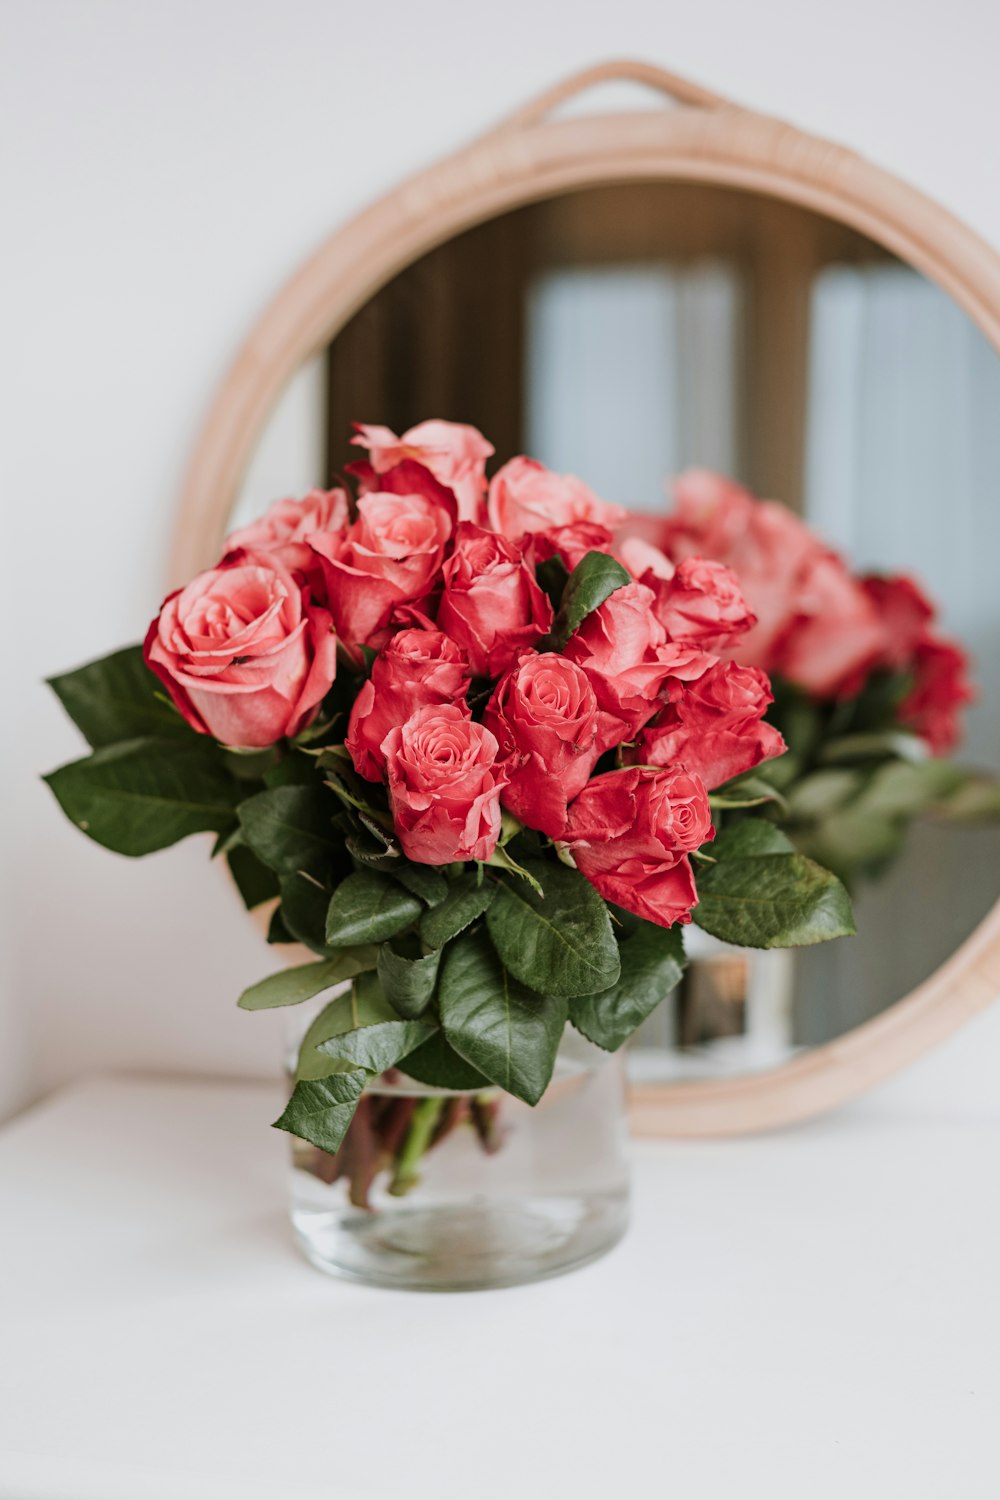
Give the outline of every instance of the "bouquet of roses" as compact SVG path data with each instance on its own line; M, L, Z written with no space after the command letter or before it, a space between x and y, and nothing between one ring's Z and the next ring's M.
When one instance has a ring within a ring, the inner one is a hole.
M780 733L763 719L772 699L764 670L728 659L756 622L731 569L690 555L675 566L648 544L618 537L627 513L526 458L514 458L485 480L491 447L475 429L433 420L399 438L384 428L359 427L355 440L368 454L349 470L355 485L278 503L258 522L228 538L221 561L167 598L144 643L53 680L53 687L94 750L47 778L65 813L93 839L125 855L143 855L199 830L213 831L248 907L273 900L269 941L304 944L316 959L270 976L241 996L245 1009L297 1004L341 986L307 1031L289 1104L277 1124L327 1153L337 1153L366 1085L390 1069L444 1090L502 1089L533 1105L546 1090L567 1021L600 1048L616 1050L678 981L684 962L681 929L690 921L733 943L770 947L815 943L853 931L850 903L838 879L802 854L760 813L774 794L751 773L785 749Z
M757 622L725 655L768 674L777 699L769 715L790 747L770 778L786 798L782 818L797 845L848 879L879 872L899 850L910 820L923 812L969 820L998 814L1000 802L995 778L961 769L946 758L961 740L961 709L973 699L966 652L936 630L935 609L916 582L905 576L854 575L843 557L822 542L800 518L778 502L759 500L736 484L706 471L691 471L676 481L673 511L647 531L679 567L693 555L714 558L733 570Z

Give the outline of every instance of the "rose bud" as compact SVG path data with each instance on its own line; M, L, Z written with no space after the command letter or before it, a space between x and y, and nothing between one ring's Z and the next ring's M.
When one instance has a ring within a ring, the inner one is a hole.
M777 729L761 721L773 698L767 676L759 670L727 662L714 666L694 682L671 684L669 704L640 734L636 743L625 751L624 759L633 764L670 766L682 763L711 789L785 751L786 745Z
M929 634L918 646L912 665L914 676L913 688L900 706L900 720L925 740L934 756L943 756L954 750L961 738L961 722L958 709L974 700L975 694L967 677L968 659L963 650L952 642Z
M339 637L350 646L367 644L389 621L397 606L423 598L434 585L452 527L452 517L434 493L371 491L359 498L357 520L344 531L312 534L308 542L322 563L327 599Z
M631 583L613 592L599 608L588 615L568 643L563 654L582 668L592 684L599 706L598 745L601 752L631 738L662 706L662 693L669 677L687 678L700 676L717 659L692 646L667 642L665 630L654 614L654 591L641 583Z
M724 564L701 558L686 558L678 566L670 579L646 575L642 580L655 591L656 599L654 610L669 639L697 645L708 652L732 645L735 639L749 630L756 622L745 601L736 575Z
M276 502L258 519L229 535L224 544L225 553L241 549L276 555L288 570L308 574L314 570L321 579L321 572L316 555L305 540L314 532L334 532L346 528L350 520L347 491L338 488L329 491L313 490L301 499L283 499Z
M185 588L170 595L150 627L144 645L145 662L163 683L180 711L193 728L233 747L266 747L305 728L335 679L336 643L329 612L311 603L308 594L275 555L242 551L231 554L219 566L199 575Z
M454 551L443 567L443 590L437 614L437 625L467 651L474 676L500 676L519 653L548 632L553 620L552 607L517 547L500 535L463 522L457 528Z
M507 776L498 762L498 745L494 735L456 706L431 706L418 709L402 726L391 729L381 745L386 764L389 798L396 830L406 856L415 862L436 865L468 860L487 861L495 850L501 827L500 798Z
M603 774L592 779L570 806L567 828L560 842L570 851L576 865L603 898L663 927L689 922L691 908L697 904L697 892L687 854L714 837L707 792L700 778L681 767L653 771L637 768Z
M602 500L577 478L555 474L536 461L523 456L512 459L497 472L490 483L488 505L489 521L494 530L517 542L526 534L591 522L609 531L628 514L623 508Z
M399 437L386 427L357 424L353 443L368 450L371 465L376 475L384 474L405 459L412 459L422 465L442 484L451 490L456 497L459 520L480 521L487 487L485 473L486 461L496 450L475 427L441 420L429 420L415 426Z
M447 635L435 629L412 628L402 630L391 639L375 659L369 679L362 686L352 709L345 743L358 773L371 781L381 781L386 763L380 746L390 729L404 723L418 708L444 704L464 705L470 670L465 653Z
M565 829L567 803L583 789L600 754L596 746L597 701L587 677L578 666L557 653L525 654L498 684L484 714L484 725L496 736L510 781L501 800L524 825L554 837Z

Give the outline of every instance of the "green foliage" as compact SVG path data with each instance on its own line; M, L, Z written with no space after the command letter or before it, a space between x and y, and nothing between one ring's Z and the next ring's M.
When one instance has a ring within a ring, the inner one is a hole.
M468 1062L453 1049L440 1031L399 1062L401 1070L413 1080L431 1087L455 1090L481 1090L490 1088L490 1080Z
M134 645L87 664L73 671L50 678L48 682L69 716L81 731L92 748L96 749L123 741L144 738L188 740L197 734L169 701L158 679L144 664L141 645Z
M231 875L248 910L280 895L279 880L275 873L262 864L252 852L239 842L226 851L226 859Z
M601 993L572 999L569 1003L569 1017L573 1024L587 1039L608 1051L615 1051L624 1043L680 981L686 965L681 927L666 929L645 921L620 944L621 975L617 983Z
M407 890L428 906L433 908L445 901L449 892L448 882L441 871L430 866L417 864L406 860L402 860L391 869L392 876Z
M512 876L490 877L497 881L497 893L485 916L490 936L504 966L524 984L541 993L569 997L597 993L616 983L620 973L619 953L605 903L586 879L578 872L554 861L526 863L526 867L544 889L542 895Z
M695 923L716 937L739 946L764 948L805 946L855 933L850 897L838 878L800 853L733 854L721 847L716 851L717 863L700 869L697 880L699 901L693 912Z
M400 1019L385 996L374 973L365 972L357 975L349 989L334 997L312 1021L300 1045L296 1074L297 1079L315 1080L346 1070L343 1062L319 1050L322 1043L362 1027L374 1027Z
M497 884L485 878L480 885L473 873L463 873L450 883L448 894L442 903L424 914L420 923L420 934L425 944L432 949L441 948L483 914L491 904L497 892Z
M275 1128L282 1129L332 1154L337 1152L345 1136L369 1075L362 1068L354 1071L337 1073L322 1079L298 1081L284 1111L274 1123Z
M569 576L562 593L560 607L547 642L548 649L560 651L590 613L600 607L613 592L632 582L631 574L609 554L593 551L587 553Z
M362 948L344 950L333 959L287 968L256 983L244 991L238 1001L240 1007L247 1010L267 1009L298 1004L349 978L375 968L377 957L376 948Z
M411 925L424 909L420 900L402 888L393 880L375 871L366 870L347 876L336 889L330 902L326 922L326 942L331 947L380 942L401 932Z
M424 1012L432 999L436 985L441 954L439 949L424 956L406 956L396 951L388 940L378 948L378 976L385 993L398 1013L405 1018L416 1018Z
M446 950L441 973L439 1003L442 1029L449 1044L486 1078L530 1104L535 1104L548 1086L567 1016L567 999L539 993L518 982L502 964L484 932L463 934Z
M288 785L268 789L240 802L238 814L244 840L261 862L281 876L303 871L322 879L342 854L342 846L331 823L336 804L321 786Z
M220 764L214 743L192 735L189 741L143 738L103 746L85 759L64 766L45 778L68 818L96 842L116 852L135 858L162 849L193 833L205 831L222 832L230 827L241 790Z
M322 883L307 874L296 873L280 877L279 881L281 904L278 910L290 940L295 940L322 956L330 956L333 951L325 942L326 917L332 892Z

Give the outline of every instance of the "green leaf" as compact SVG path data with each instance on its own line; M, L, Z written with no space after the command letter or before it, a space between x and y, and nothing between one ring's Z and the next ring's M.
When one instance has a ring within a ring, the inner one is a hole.
M569 1005L570 1021L587 1039L608 1051L616 1051L679 983L686 965L681 927L666 929L644 921L642 926L620 945L621 975L617 984L599 994L574 998Z
M332 828L332 817L335 806L330 796L319 786L288 785L265 790L241 803L238 814L245 842L263 863L280 875L288 875L304 870L322 879L343 849Z
M237 1002L240 1008L253 1011L299 1004L329 988L367 970L374 970L378 951L374 948L359 948L354 950L344 950L334 959L287 968L258 982L244 991Z
M917 735L901 730L891 730L864 732L840 736L825 743L819 750L818 759L825 764L887 756L917 763L925 761L928 754L926 745Z
M502 962L519 981L542 993L569 997L597 993L617 982L621 970L618 949L605 903L580 872L554 861L529 865L545 889L542 898L527 885L504 878L499 879L496 897L486 913L488 930Z
M806 946L855 933L850 897L840 881L827 870L802 855L785 853L741 858L726 858L698 872L699 904L694 908L693 919L703 930L738 946L765 948Z
M932 814L955 821L992 821L1000 816L1000 778L986 773L974 772L964 772L960 783L940 801L934 803L931 808Z
M291 937L321 956L331 956L331 951L325 941L325 924L331 893L326 887L308 875L297 873L280 877L281 905L279 909L284 925Z
M413 923L423 910L422 903L391 879L374 871L367 870L350 875L341 882L330 901L326 924L326 940L329 946L338 947L360 943L377 943L402 931Z
M392 876L409 891L429 907L436 907L446 899L449 891L448 883L441 871L430 866L403 861L392 868Z
M722 860L772 854L793 852L793 844L780 828L763 817L752 817L727 827L717 835L716 839L702 847L717 860Z
M549 1084L567 1018L567 999L531 991L506 969L484 933L464 934L446 950L441 972L439 1006L442 1027L450 1046L493 1082L529 1104L536 1104Z
M400 1019L383 993L376 975L368 972L357 975L350 989L332 999L314 1019L300 1044L296 1074L297 1079L319 1079L345 1070L343 1063L317 1050L320 1044L362 1026L373 1026Z
M548 640L548 649L561 651L570 637L579 627L587 616L602 605L612 593L633 581L629 571L608 554L592 551L584 556L570 575L563 591L560 608Z
M361 1069L346 1073L338 1073L320 1080L298 1082L284 1111L274 1125L332 1154L338 1150L345 1136L369 1075Z
M163 690L157 678L144 664L141 645L135 645L89 663L71 672L49 678L48 682L70 717L94 749L125 740L150 737L188 740L196 733L175 708L161 697Z
M864 783L864 773L856 770L840 769L829 769L816 772L803 778L790 789L788 795L788 807L791 817L797 820L810 820L824 817L847 802L855 795Z
M482 885L477 885L475 876L470 874L461 876L450 884L448 894L441 904L424 914L420 923L420 934L425 944L432 949L441 948L483 914L491 904L497 892L496 883L484 879Z
M272 910L265 941L270 945L278 945L295 943L296 938L287 928L283 919L283 909L280 904Z
M318 1044L317 1052L344 1066L360 1066L373 1075L378 1075L391 1068L434 1034L437 1029L437 1023L414 1019L402 1020L397 1017L391 1021L368 1025L341 1033Z
M440 1031L405 1058L400 1060L399 1067L410 1078L429 1087L458 1091L481 1091L491 1088L490 1081L452 1048Z
M278 896L280 890L278 877L258 860L251 850L240 844L236 844L226 852L228 868L248 910Z
M387 940L378 949L378 975L384 991L396 1011L405 1018L411 1019L421 1015L433 997L441 954L439 950L425 956L409 957L398 954Z
M745 775L726 783L710 793L709 800L712 807L737 809L754 807L771 801L784 808L786 804L785 797L779 790L763 777Z
M929 759L918 764L896 761L881 766L873 775L853 806L873 816L888 816L913 817L939 798L947 795L961 784L962 774L951 762Z
M85 759L66 765L44 778L70 820L102 846L135 858L168 846L189 835L201 831L221 832L230 826L240 790L220 766L212 743L193 737L189 743L166 739L137 739L102 747Z

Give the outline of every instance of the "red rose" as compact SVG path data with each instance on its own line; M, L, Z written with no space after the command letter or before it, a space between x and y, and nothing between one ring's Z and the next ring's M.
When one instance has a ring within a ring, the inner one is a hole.
M782 754L786 748L780 732L761 720L773 698L767 676L759 670L728 662L718 664L693 682L672 684L669 705L641 732L635 745L627 750L624 758L634 764L665 766L681 764L698 775L710 790L758 765L763 760Z
M225 552L241 549L274 554L289 571L298 571L306 574L314 570L321 578L321 572L316 555L305 539L314 532L334 532L346 528L350 519L348 496L345 490L337 488L329 491L313 490L301 499L288 498L277 501L258 519L227 537L225 543Z
M596 524L605 529L612 528L627 515L621 507L602 500L577 478L555 474L533 459L521 456L511 460L498 471L490 482L488 504L489 521L494 530L517 542L526 534L585 523Z
M878 612L884 636L879 662L894 671L907 670L935 615L935 610L914 580L902 575L891 577L868 575L861 580L862 585Z
M878 660L885 636L872 600L838 555L818 548L800 576L795 601L796 614L782 638L776 643L771 670L819 698L854 696ZM742 648L736 650L742 660Z
M420 488L404 494L389 489L364 493L358 502L358 519L344 531L312 534L308 542L322 563L328 603L340 638L350 646L366 644L386 626L397 606L421 599L433 588L452 529L452 516L436 492L439 486L417 465L401 465L386 481L396 478L403 469Z
M144 646L145 662L165 685L177 707L194 729L234 747L266 747L305 728L332 685L336 671L336 642L329 613L314 605L275 555L239 551L168 597L149 629Z
M486 489L485 464L495 449L475 427L439 420L430 420L419 424L398 438L389 428L357 424L353 443L369 450L371 464L375 473L381 475L407 459L414 460L425 468L455 495L461 520L480 520Z
M968 657L956 644L928 633L918 646L912 664L915 684L900 707L900 720L926 741L935 756L950 754L960 741L962 727L958 709L974 700L975 694L967 676Z
M724 564L700 557L690 557L680 562L671 578L644 577L643 581L653 588L656 596L655 612L671 640L696 644L706 650L716 650L733 643L734 638L745 633L755 624L755 617L749 609L735 574Z
M417 710L402 726L391 729L382 744L394 825L406 856L415 862L441 866L454 861L488 861L496 846L501 827L500 795L506 783L506 774L497 763L498 747L495 737L456 706L428 706Z
M598 745L601 752L630 738L658 711L664 686L669 676L684 678L701 675L717 659L683 643L671 644L654 612L655 597L650 587L634 582L615 591L599 608L588 615L566 646L564 655L583 669L592 684L601 712L598 723Z
M497 738L509 781L502 802L523 823L554 838L565 828L567 803L583 789L600 754L596 746L597 699L583 670L557 653L526 654L498 684L484 714L484 724Z
M391 728L404 723L418 708L449 703L463 707L469 680L469 666L465 654L446 634L434 629L403 629L391 639L375 659L369 679L363 684L352 709L345 743L359 774L372 781L382 780L385 763L381 745Z
M443 591L437 614L437 625L467 651L473 675L496 677L506 670L516 656L546 633L552 624L552 607L518 548L501 536L468 523L458 525L453 553L443 567Z
M572 854L576 866L605 899L663 927L690 922L690 911L698 899L688 853L714 837L707 792L699 777L678 767L654 771L637 768L595 776L570 806L567 828L562 840Z

